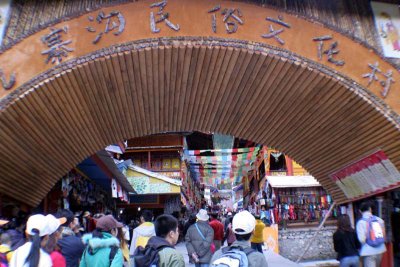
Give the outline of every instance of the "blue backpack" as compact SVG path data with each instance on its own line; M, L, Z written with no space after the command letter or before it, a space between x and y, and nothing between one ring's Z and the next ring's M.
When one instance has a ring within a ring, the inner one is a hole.
M225 267L234 266L243 267L247 267L249 266L248 255L256 251L252 248L248 248L244 249L240 247L236 247L232 246L230 247L226 247L222 248L222 255L218 258L213 261L210 266L213 267Z
M380 245L385 243L385 235L381 225L379 222L378 218L375 216L371 216L371 217L367 219L362 219L367 222L367 227L366 242L369 246L376 247L380 246Z

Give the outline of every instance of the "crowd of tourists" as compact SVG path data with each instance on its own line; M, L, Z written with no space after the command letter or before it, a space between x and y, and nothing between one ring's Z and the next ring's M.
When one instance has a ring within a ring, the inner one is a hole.
M147 210L142 211L140 219L131 233L128 227L116 219L113 215L98 214L93 216L88 212L83 213L80 219L69 210L62 210L55 214L44 215L40 214L30 215L24 224L24 219L0 220L1 236L0 241L0 267L92 267L120 267L124 266L141 267L153 266L168 267L185 267L183 255L174 248L180 240L184 240L187 250L189 261L197 267L220 266L268 266L263 250L263 233L265 225L258 215L243 211L234 214L230 212L221 217L219 213L210 213L202 208L196 213L192 214L184 221L178 220L175 216L164 214L154 219L151 211ZM361 206L362 218L357 222L356 229L351 228L349 215L341 215L338 220L338 228L333 237L334 248L337 252L340 266L359 266L360 256L365 267L380 266L382 255L386 251L383 220L373 215L370 203L365 203Z

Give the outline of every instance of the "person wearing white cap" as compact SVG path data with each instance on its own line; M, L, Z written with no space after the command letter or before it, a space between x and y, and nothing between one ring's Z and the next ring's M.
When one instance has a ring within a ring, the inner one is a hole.
M233 231L236 237L236 241L229 247L225 247L215 252L210 261L211 266L218 266L218 264L223 265L225 260L232 261L232 254L234 258L236 255L238 259L242 256L247 257L249 267L257 267L261 266L266 267L268 266L265 256L261 253L251 248L250 239L255 229L256 221L253 215L247 211L243 211L238 213L233 217L232 226Z
M58 220L51 216L45 216L41 214L37 214L29 217L26 226L26 233L28 236L29 241L19 248L14 252L10 262L9 267L52 267L52 260L49 254L44 251L41 247L41 243L47 241L49 235L56 231L61 223L60 221L56 222ZM56 220L55 222L53 218Z
M186 245L189 257L191 257L196 267L208 267L213 252L211 250L211 244L213 244L214 232L212 228L208 223L209 217L206 210L200 209L196 216L198 221L194 224L190 226L185 237Z
M57 218L50 214L46 216L48 237L44 244L42 242L42 246L44 250L45 251L50 255L52 262L52 266L55 267L65 267L66 265L66 260L64 256L56 248L58 240L61 238L61 227L59 227L67 221L66 217Z

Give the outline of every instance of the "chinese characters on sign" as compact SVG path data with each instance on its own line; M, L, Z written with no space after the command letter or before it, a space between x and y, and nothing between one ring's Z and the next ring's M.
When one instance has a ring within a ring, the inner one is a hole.
M375 64L370 64L369 62L368 66L371 68L371 72L362 75L363 78L368 78L368 82L367 86L368 86L375 81L379 81L381 86L383 87L382 91L381 92L382 97L386 98L387 95L390 89L391 84L395 82L395 81L392 76L393 72L392 70L387 71L387 73L382 73L382 71L378 68L380 63L376 62ZM383 75L386 79L387 80L379 80L377 74L378 76L378 73Z
M16 81L16 75L14 71L10 76L10 79L8 83L6 80L6 78L4 73L2 69L0 67L0 78L3 89L7 90L11 89L14 85Z
M97 44L106 34L111 33L116 36L121 35L124 31L126 24L125 18L121 12L117 11L112 11L107 14L101 11L95 16L88 16L89 23L93 24L85 27L88 33L95 34L92 44ZM73 43L70 39L66 40L65 35L68 35L68 26L61 28L51 28L49 33L41 37L41 41L48 47L40 53L46 57L45 62L54 64L62 62L63 58L68 57L69 53L75 50L69 46ZM223 23L228 34L232 34L237 32L239 26L244 25L243 12L238 8L225 8L219 4L207 10L207 14L211 14L211 30L217 34L218 23ZM325 60L337 66L343 66L345 61L338 58L340 53L338 41L335 41L332 35L321 35L311 39L317 44L317 56L319 60ZM172 23L170 13L165 10L168 4L167 0L163 0L150 5L150 27L152 33L158 33L162 30L158 26L163 23L172 30L176 31L180 31L180 25ZM368 79L368 86L377 81L382 88L380 94L385 99L389 93L392 86L395 82L392 69L385 72L380 70L377 61L375 64L369 63L368 67L371 71L362 75L362 77ZM261 35L262 38L270 39L274 42L276 42L283 46L285 41L281 34L287 29L291 29L292 25L286 21L282 15L278 15L277 18L268 16L265 18L269 25L269 31ZM0 69L0 80L2 87L6 90L11 89L15 84L16 73L11 73L8 80L2 69ZM219 17L222 22L217 22Z
M60 63L62 62L62 57L66 57L68 56L68 52L71 52L75 50L66 46L72 42L71 40L62 41L62 35L60 34L64 33L64 34L68 33L68 28L66 25L64 28L60 29L54 28L50 28L51 32L49 34L45 35L41 38L42 42L50 48L41 52L42 55L47 55L46 64L50 62L53 64L57 62Z
M284 40L279 37L279 33L280 35L284 30L284 28L283 28L276 30L273 27L271 23L269 27L270 32L266 34L261 35L261 37L266 38L274 38L279 44L283 45L285 44ZM287 23L283 21L283 16L279 15L278 18L279 19L270 18L272 17L267 17L266 20L278 24L287 28L291 28L290 24Z
M240 9L239 9L226 8L221 11L221 15L223 15L223 19L222 19L225 24L225 28L227 33L231 34L236 32L238 28L238 24L243 25L244 23L242 19L243 15ZM211 24L213 32L216 33L217 31L217 18L215 13L219 11L221 9L221 5L217 5L208 11L208 13L212 13L212 24Z
M113 11L106 15L103 11L101 11L96 18L96 20L100 25L105 19L105 27L104 31L100 31L92 42L93 44L97 44L101 39L103 35L103 34L107 34L112 31L114 35L117 36L121 34L124 31L126 22L124 16L118 11ZM89 32L93 33L97 32L95 28L88 26L87 25L86 30ZM91 15L87 18L93 23L94 19Z
M152 33L156 33L160 32L160 29L155 25L158 23L164 22L167 26L175 31L179 31L181 29L180 28L179 24L173 24L169 19L170 16L168 12L164 14L164 9L167 4L167 0L163 0L163 1L151 4L149 8L159 8L159 11L155 14L158 16L157 20L153 12L150 12L150 25L151 31Z
M338 42L332 42L328 49L327 50L323 50L324 41L328 41L332 39L333 39L333 37L329 35L325 35L327 36L322 36L313 38L313 41L317 41L318 43L318 57L321 61L323 56L326 53L328 62L335 64L337 66L342 66L346 63L342 60L337 60L333 58L336 54L338 54L340 50L334 50L338 47Z

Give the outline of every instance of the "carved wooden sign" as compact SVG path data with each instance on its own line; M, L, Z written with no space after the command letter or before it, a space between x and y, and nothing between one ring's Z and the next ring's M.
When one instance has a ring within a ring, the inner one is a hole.
M395 80L399 79L399 73L388 63L365 47L341 34L317 24L280 11L240 2L218 1L204 1L200 0L188 1L183 5L180 0L163 0L161 1L143 1L104 8L49 27L26 38L0 55L1 78L0 99L7 95L11 91L54 66L69 60L80 57L109 46L142 39L194 36L202 37L231 38L267 45L309 59L343 74L364 86L383 99L400 113L400 90L396 90ZM18 82L14 77L18 72ZM30 51L30 53L21 53L21 51Z

